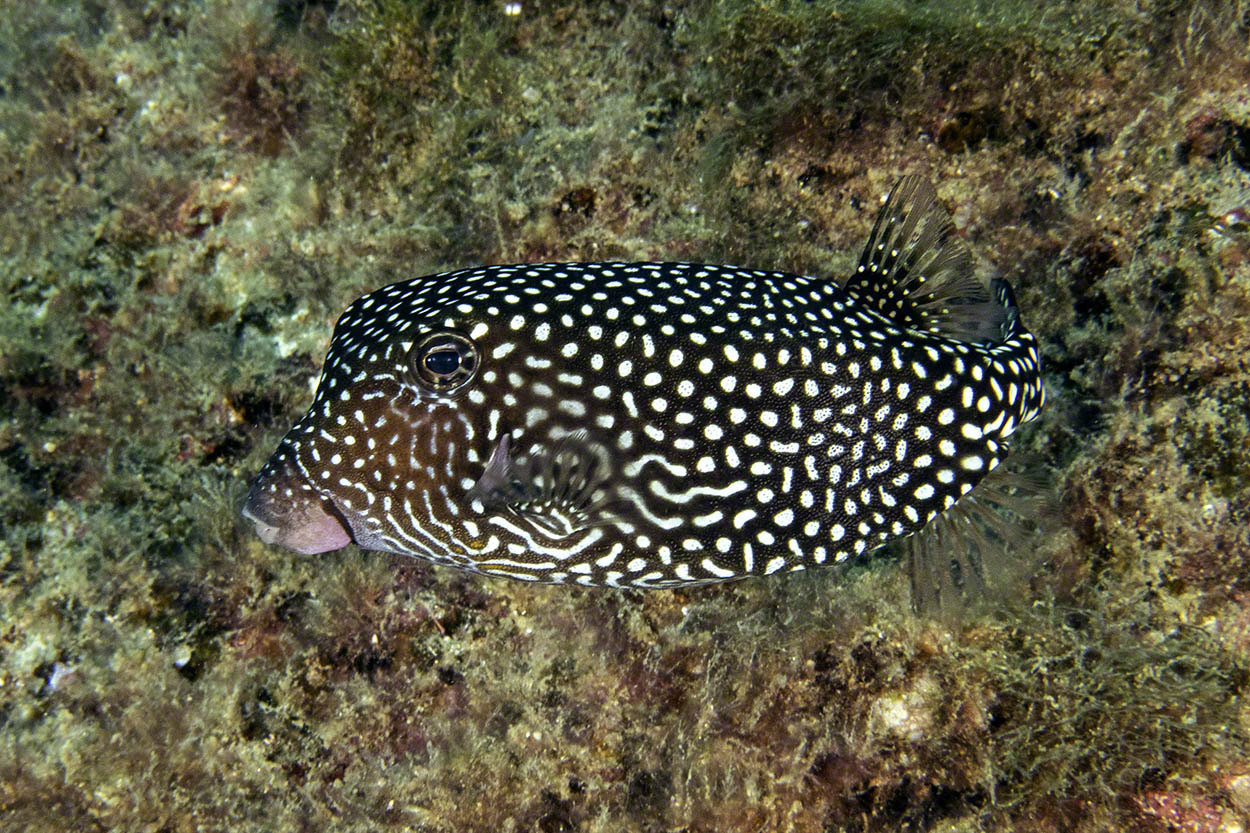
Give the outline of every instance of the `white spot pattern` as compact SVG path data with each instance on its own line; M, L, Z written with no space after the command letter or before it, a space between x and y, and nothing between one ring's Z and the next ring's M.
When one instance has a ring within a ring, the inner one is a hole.
M1009 312L1001 340L974 343L898 324L856 295L822 278L684 263L591 263L479 267L400 282L364 296L347 308L336 327L314 403L288 434L255 483L248 511L277 519L332 502L358 544L493 574L532 580L654 587L707 582L841 561L919 528L966 493L1005 457L1010 434L1037 414L1043 399L1037 343L1019 322L1007 288L999 297ZM412 354L431 334L459 333L472 342L481 369L463 391L435 392L414 371ZM483 476L513 459L521 484Z

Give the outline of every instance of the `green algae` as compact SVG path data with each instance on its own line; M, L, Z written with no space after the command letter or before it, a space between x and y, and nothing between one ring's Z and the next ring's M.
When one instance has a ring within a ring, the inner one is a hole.
M222 2L23 4L0 20L0 249L5 297L0 324L0 829L736 830L1233 829L1248 814L1245 687L1250 648L1250 493L1244 440L1250 280L1247 204L1247 10L1235 3L1014 4L856 3L526 4L516 17L491 3ZM1018 594L1031 600L940 623L910 618L900 572L884 557L845 572L645 596L502 584L355 550L310 559L264 548L235 518L246 483L305 403L334 317L360 291L437 267L526 259L693 258L834 274L849 268L880 196L901 172L929 173L986 267L1011 278L1046 354L1049 411L1018 443L1056 471L1062 534L1043 547L1047 569Z
M1099 604L1092 612L1040 603L1001 636L1000 648L966 654L972 668L980 666L991 676L995 701L990 710L995 801L1001 807L1075 820L1101 815L1113 826L1118 806L1126 797L1161 789L1182 792L1201 789L1204 769L1244 753L1244 738L1230 722L1249 679L1245 669L1221 651L1218 640L1197 626L1179 625L1163 632L1150 620L1151 606L1145 599Z

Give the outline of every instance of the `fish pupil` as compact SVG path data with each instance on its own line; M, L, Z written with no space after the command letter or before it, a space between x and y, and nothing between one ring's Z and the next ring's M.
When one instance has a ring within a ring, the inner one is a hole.
M425 357L425 367L432 373L445 376L453 374L460 368L460 355L452 348L448 347L433 352Z

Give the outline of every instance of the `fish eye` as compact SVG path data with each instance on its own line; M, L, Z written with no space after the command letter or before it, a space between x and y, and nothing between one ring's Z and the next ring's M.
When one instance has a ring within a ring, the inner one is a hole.
M438 393L452 393L464 387L474 377L478 364L478 351L476 345L468 338L456 332L439 332L430 334L418 342L411 351L409 360L412 379L422 387Z

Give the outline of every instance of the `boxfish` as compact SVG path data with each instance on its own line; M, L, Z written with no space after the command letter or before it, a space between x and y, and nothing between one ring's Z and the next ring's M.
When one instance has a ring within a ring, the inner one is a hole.
M1023 323L1009 282L976 278L969 253L930 183L911 175L900 180L881 207L855 272L843 280L732 266L677 262L552 263L478 266L396 282L354 300L337 320L311 407L288 432L252 484L242 513L263 541L310 555L354 544L485 574L539 582L653 588L706 584L845 562L894 540L919 535L975 499L979 483L1005 462L1014 431L1037 416L1045 398L1038 345Z

